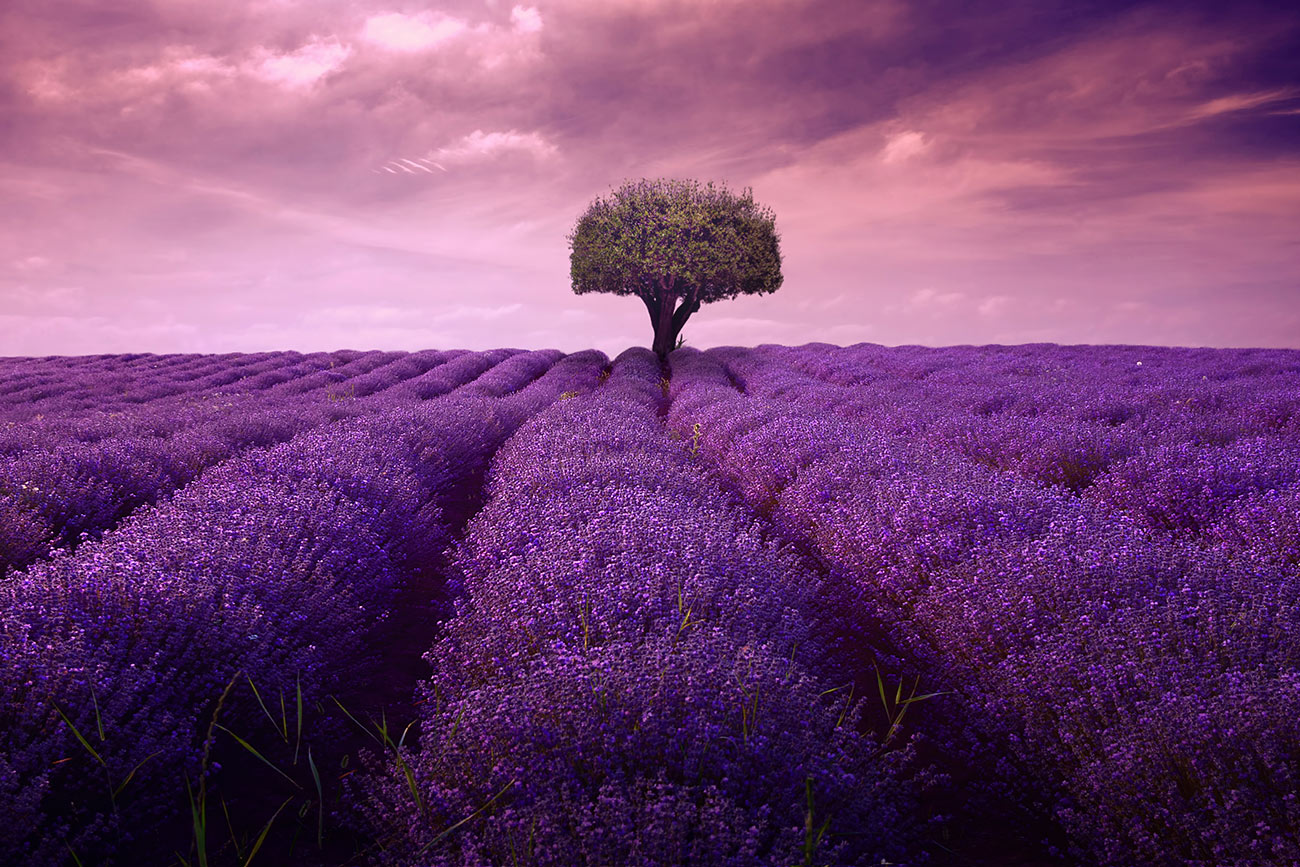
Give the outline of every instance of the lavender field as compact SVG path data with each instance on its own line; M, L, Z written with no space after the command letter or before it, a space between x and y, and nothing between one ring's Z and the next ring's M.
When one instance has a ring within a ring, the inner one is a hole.
M650 352L460 351L0 358L0 865L1116 865L1300 864L1300 351L1049 345L931 348L809 345L674 351L665 366Z

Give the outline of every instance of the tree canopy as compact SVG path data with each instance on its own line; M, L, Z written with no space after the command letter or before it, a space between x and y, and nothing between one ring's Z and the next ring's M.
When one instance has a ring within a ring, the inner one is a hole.
M774 293L783 282L774 214L754 204L750 187L738 196L710 182L702 188L697 181L644 180L626 183L606 199L597 198L589 207L570 234L572 286L575 294L594 292L639 296L645 304L654 330L654 350L662 359L675 345L682 326L701 305L746 294Z

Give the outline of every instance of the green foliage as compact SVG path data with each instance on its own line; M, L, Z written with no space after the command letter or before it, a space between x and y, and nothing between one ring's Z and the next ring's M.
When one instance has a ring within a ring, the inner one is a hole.
M596 199L568 237L572 246L571 275L575 293L600 292L647 297L666 291L679 298L693 298L701 304L743 295L775 292L782 284L781 261L773 214L754 204L749 187L739 197L709 182L703 189L696 181L642 180L617 188L609 199Z
M596 199L570 233L572 287L576 294L599 292L640 297L646 306L654 333L653 349L661 359L683 344L677 339L686 320L704 304L745 294L774 293L782 284L781 259L773 215L754 204L750 188L737 196L710 183L701 189L697 181L644 180L615 189L609 199Z

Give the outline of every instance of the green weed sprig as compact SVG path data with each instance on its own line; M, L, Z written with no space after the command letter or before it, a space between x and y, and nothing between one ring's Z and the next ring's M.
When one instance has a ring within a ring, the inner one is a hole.
M137 771L149 760L161 754L161 750L154 752L137 763L116 786L113 785L111 773L106 762L58 705L54 704L54 708L67 725L79 742L103 769L108 786L110 801L115 814L117 810L117 797L134 777ZM105 742L106 738L94 688L92 683L91 690L98 738L101 744Z
M890 726L881 744L889 742L901 727L904 716L911 704L941 695L947 692L934 692L916 696L916 691L919 685L919 675L915 680L909 696L905 699L902 698L903 680L900 680L895 691L891 708L891 702L887 696L883 678L878 666L875 667L878 690L886 716Z
M803 856L802 867L814 867L813 857L826 834L830 823L830 815L823 820L820 826L816 826L813 790L813 779L810 774L805 780L805 797L806 801L805 818L805 838L803 848Z

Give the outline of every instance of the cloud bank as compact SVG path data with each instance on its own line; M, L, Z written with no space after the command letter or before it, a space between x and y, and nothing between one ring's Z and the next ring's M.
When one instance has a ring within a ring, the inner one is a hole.
M703 308L684 332L692 346L813 341L947 344L1045 342L1300 347L1300 51L1300 15L1268 5L1161 3L1001 4L995 16L919 0L646 0L441 3L437 12L410 3L266 0L220 4L12 0L0 13L0 273L0 355L296 349L534 346L615 351L650 339L639 303L570 293L565 235L589 202L629 178L689 177L747 187L776 213L787 279L778 294Z

